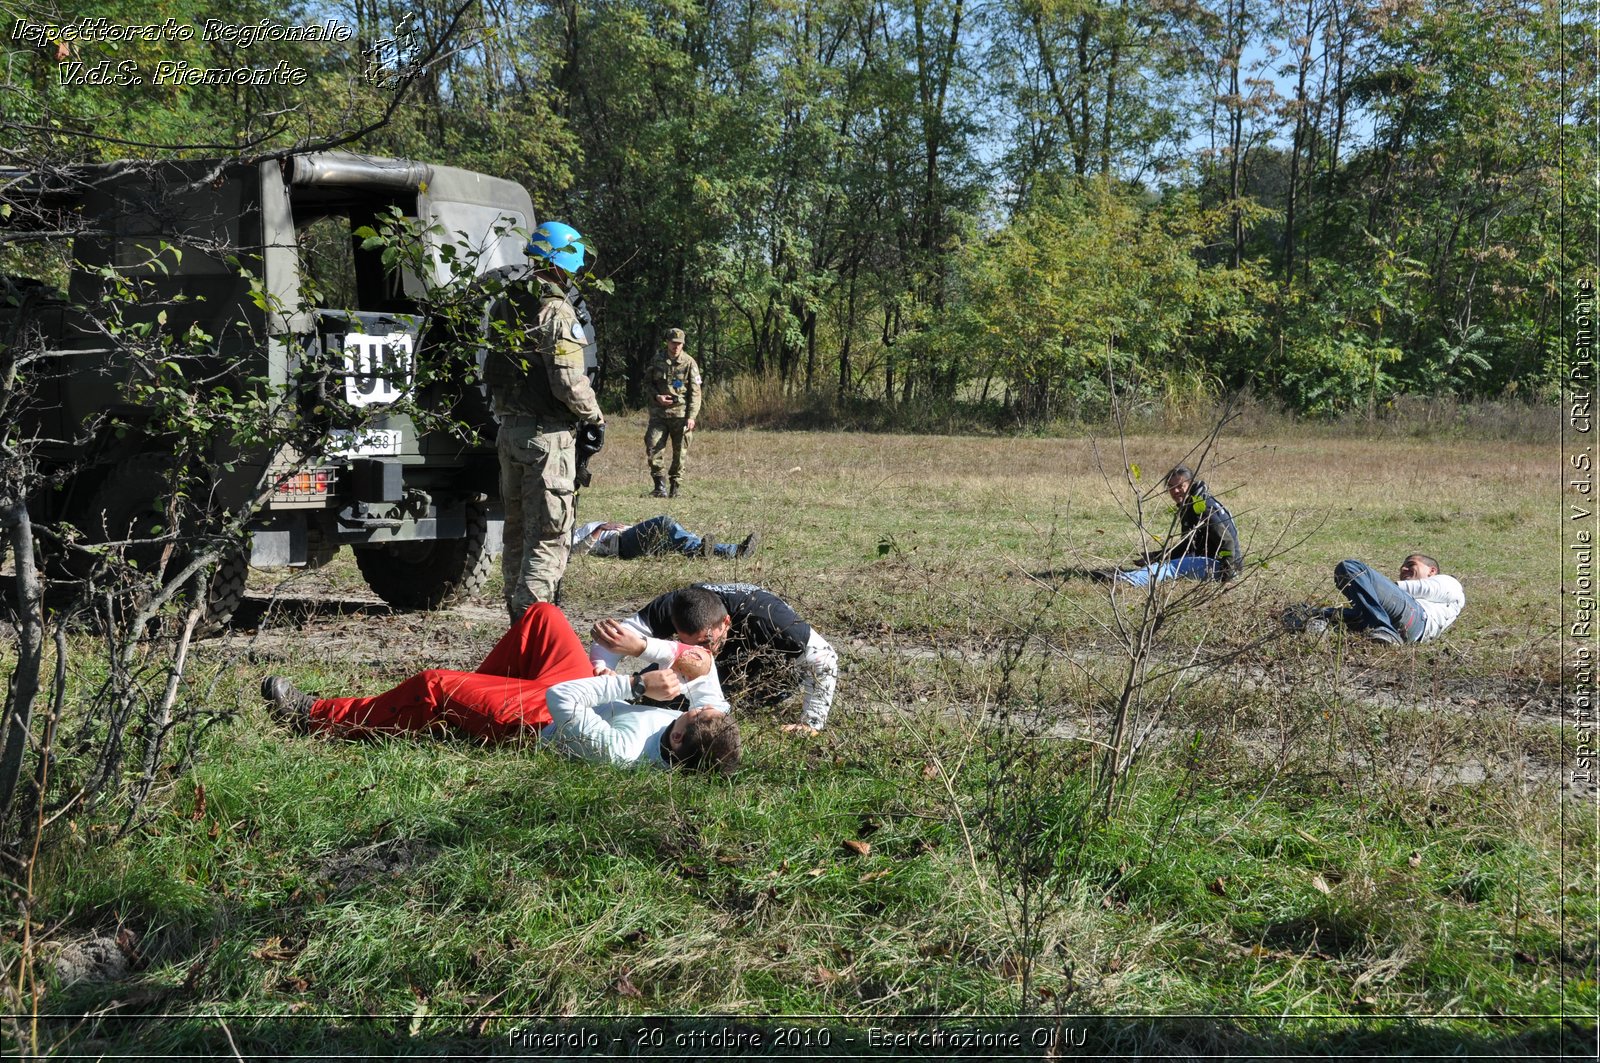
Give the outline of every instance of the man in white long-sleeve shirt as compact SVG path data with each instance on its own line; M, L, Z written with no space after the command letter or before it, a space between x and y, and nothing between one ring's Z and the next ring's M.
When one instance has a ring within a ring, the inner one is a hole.
M302 693L285 677L268 676L261 689L276 714L300 729L350 737L451 729L489 740L501 740L534 735L565 753L596 763L697 768L731 773L738 764L740 749L738 730L723 708L702 705L685 711L632 703L647 698L667 702L683 693L682 677L704 676L712 666L706 649L650 638L638 655L662 669L634 676L595 676L579 638L558 608L550 603L534 603L473 672L427 669L383 694L369 697L316 698Z
M659 596L626 621L613 621L607 638L598 626L589 653L597 673L611 670L621 656L637 656L646 638L675 638L684 643L708 647L717 657L717 668L703 680L691 684L686 696L690 703L729 708L721 687L725 679L735 690L746 690L755 701L773 702L787 696L791 688L780 681L780 665L790 665L799 673L803 722L785 725L784 731L814 734L826 725L837 686L839 660L833 648L782 599L768 590L749 584L698 584Z
M1284 617L1290 628L1323 631L1330 622L1337 622L1376 641L1393 644L1422 642L1437 637L1455 621L1465 605L1465 593L1458 579L1442 573L1439 562L1426 554L1409 554L1400 568L1398 582L1393 581L1362 562L1349 559L1340 562L1334 569L1334 582L1349 602L1349 607L1292 611Z

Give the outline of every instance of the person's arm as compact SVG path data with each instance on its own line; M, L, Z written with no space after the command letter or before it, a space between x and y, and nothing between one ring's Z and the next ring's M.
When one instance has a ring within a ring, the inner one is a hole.
M1454 608L1458 611L1465 606L1464 591L1458 580L1445 575L1437 574L1420 580L1399 580L1396 584L1399 588L1418 600Z
M813 731L820 731L826 724L836 690L838 675L838 659L836 650L812 628L805 652L797 664L801 670L802 712L805 725Z
M1213 501L1208 504L1208 520L1212 535L1217 543L1216 560L1229 576L1236 575L1242 571L1242 556L1235 522L1225 507L1218 505Z
M647 373L647 389L652 404L658 409L671 407L673 400L667 380L668 372L664 360L659 357L653 360Z
M626 762L616 759L620 743L618 734L608 721L595 712L595 707L608 702L628 700L631 695L632 677L610 675L567 681L548 688L546 702L552 718L553 740L562 751L594 763Z
M732 714L733 707L725 695L720 683L720 676L714 660L707 675L684 684L683 692L692 708L707 706Z
M618 663L627 655L619 650L608 647L596 638L591 644L589 650L589 659L595 667L614 671ZM652 638L650 629L642 613L617 623L642 640L648 640ZM670 664L671 658L669 654L666 664Z
M604 424L604 417L585 369L581 328L574 316L562 313L554 306L547 303L541 307L536 339L545 364L552 393L556 399L565 405L579 422Z
M702 377L697 360L690 359L685 385L686 419L691 422L697 418L701 408L702 400ZM688 426L691 431L693 426Z
M668 701L682 690L678 677L666 669L641 677L609 675L572 680L551 687L545 695L551 718L552 739L562 751L593 763L608 763L625 766L637 763L637 744L632 735L618 730L595 710L602 704L632 701L635 679L642 679L646 696Z

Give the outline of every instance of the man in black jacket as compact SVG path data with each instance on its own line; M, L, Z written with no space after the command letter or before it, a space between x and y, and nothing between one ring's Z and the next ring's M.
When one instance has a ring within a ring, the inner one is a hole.
M1166 484L1169 495L1177 507L1179 538L1163 551L1161 559L1142 568L1118 573L1116 579L1136 587L1177 578L1226 580L1242 572L1242 555L1235 523L1227 508L1210 493L1203 481L1196 480L1188 466L1178 465L1167 475Z

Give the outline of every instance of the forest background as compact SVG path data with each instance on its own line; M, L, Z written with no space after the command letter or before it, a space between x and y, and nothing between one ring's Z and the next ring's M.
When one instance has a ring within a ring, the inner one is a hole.
M585 233L613 290L590 293L601 335L602 388L635 404L662 328L682 325L710 378L760 377L792 407L865 412L907 424L959 408L999 427L1097 416L1109 399L1108 380L1156 398L1205 400L1240 388L1310 415L1377 410L1398 395L1551 398L1558 384L1562 278L1594 273L1593 242L1564 239L1564 219L1595 218L1595 25L1575 9L1513 0L625 0L515 4L506 0L360 0L347 4L158 0L138 6L136 22L201 27L189 40L6 39L5 153L30 161L259 154L362 132L338 147L463 166L523 182L542 217L566 219ZM305 70L301 84L198 85L150 76L161 60L203 67ZM7 4L8 23L130 22L128 4ZM425 61L400 101L362 52L395 35ZM204 26L312 25L330 18L352 31L347 41L285 42L203 31ZM103 61L144 75L139 84L72 84Z

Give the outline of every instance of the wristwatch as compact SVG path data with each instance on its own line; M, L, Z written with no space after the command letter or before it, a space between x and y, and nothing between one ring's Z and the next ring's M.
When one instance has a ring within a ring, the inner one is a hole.
M642 697L645 693L646 688L645 677L645 673L636 673L632 678L632 697L637 698Z

